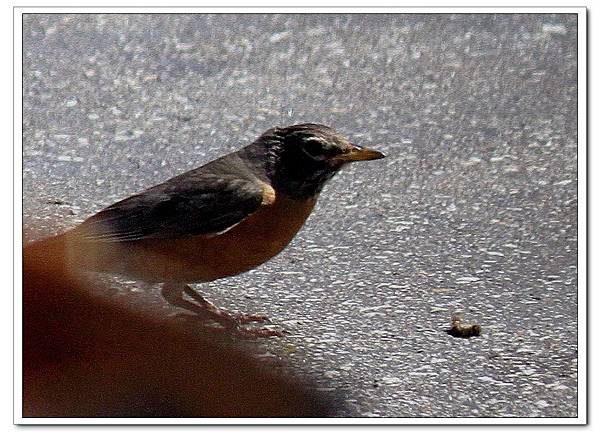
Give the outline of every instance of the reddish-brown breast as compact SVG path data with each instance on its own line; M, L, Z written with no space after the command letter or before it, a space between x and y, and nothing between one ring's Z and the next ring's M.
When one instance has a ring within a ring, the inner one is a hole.
M86 243L84 248L76 242L71 242L71 263L76 264L80 263L83 269L120 273L132 278L156 282L176 281L187 282L204 282L245 272L267 261L282 251L298 232L314 208L317 199L297 200L278 193L272 205L263 205L253 214L224 233L210 236L203 235L164 239L154 239L117 243Z

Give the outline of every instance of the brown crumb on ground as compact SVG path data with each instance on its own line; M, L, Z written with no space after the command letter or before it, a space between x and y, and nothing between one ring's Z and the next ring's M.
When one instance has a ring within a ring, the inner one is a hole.
M457 315L452 315L452 324L451 328L446 332L455 337L468 338L474 336L479 336L481 333L481 326L478 324L463 324L461 316Z

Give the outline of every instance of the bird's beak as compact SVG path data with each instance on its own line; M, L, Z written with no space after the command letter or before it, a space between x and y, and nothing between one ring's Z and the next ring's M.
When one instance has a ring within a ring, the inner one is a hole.
M350 151L336 156L335 159L344 162L375 160L380 159L385 157L385 155L378 151L364 147L358 145L352 144Z

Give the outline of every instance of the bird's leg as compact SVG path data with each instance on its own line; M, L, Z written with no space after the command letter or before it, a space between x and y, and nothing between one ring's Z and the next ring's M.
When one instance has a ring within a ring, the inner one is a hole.
M182 291L198 305L212 314L220 321L231 324L232 322L238 324L245 324L251 322L265 322L269 321L268 317L262 315L246 314L242 313L234 314L225 311L219 308L203 297L195 290L188 285L185 285Z
M165 283L161 292L166 301L175 306L191 311L199 316L219 323L225 328L229 330L233 330L240 335L247 337L260 337L283 336L287 333L281 330L259 327L241 327L241 325L250 322L263 322L268 321L268 317L257 315L235 314L229 313L219 308L207 300L189 286L181 283ZM183 297L183 293L195 301L191 302Z
M202 307L183 298L183 288L186 284L176 283L171 283L167 282L163 284L161 292L162 296L169 304L192 312L200 316L206 317L208 319L213 319L212 314Z

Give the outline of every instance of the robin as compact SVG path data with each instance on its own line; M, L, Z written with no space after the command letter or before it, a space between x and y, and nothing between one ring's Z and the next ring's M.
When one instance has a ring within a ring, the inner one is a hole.
M352 143L329 127L318 124L300 124L269 129L250 145L109 206L66 233L51 239L55 244L60 243L68 269L122 274L133 279L163 284L162 294L169 303L241 332L267 336L282 335L281 331L242 326L253 321L267 321L264 316L229 313L216 307L187 284L207 282L248 271L267 261L284 249L300 229L312 211L323 186L343 167L350 162L381 159L385 154Z

